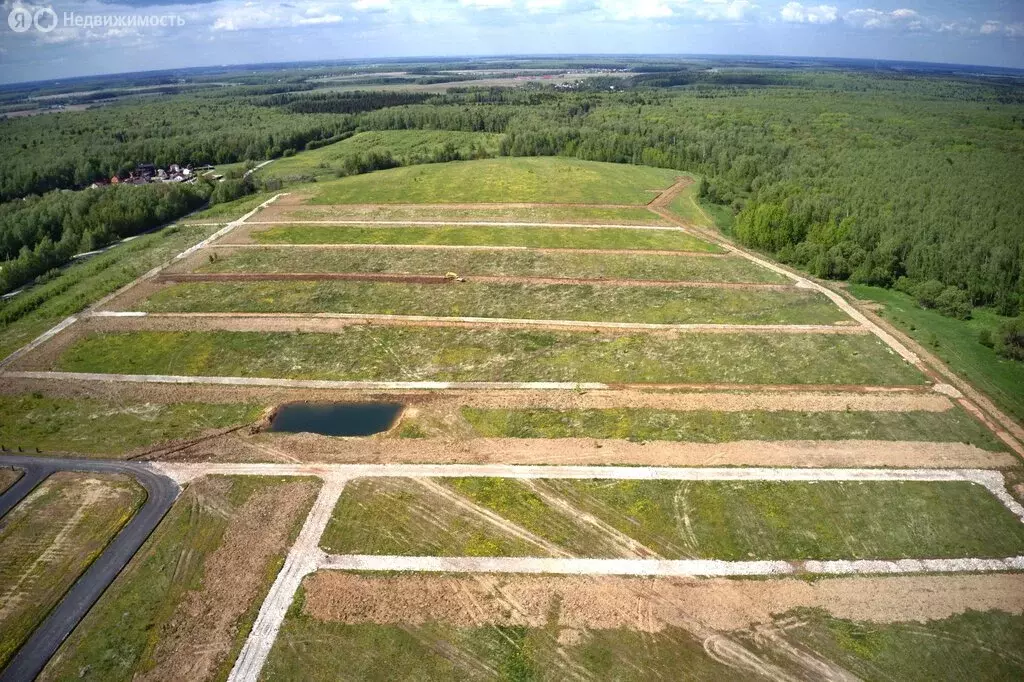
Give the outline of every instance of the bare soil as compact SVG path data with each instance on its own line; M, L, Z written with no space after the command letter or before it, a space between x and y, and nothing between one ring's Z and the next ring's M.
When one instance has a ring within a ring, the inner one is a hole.
M793 289L792 284L750 283L674 280L651 280L596 278L574 278L476 275L464 277L458 280L441 275L417 275L401 273L378 273L334 272L330 273L168 273L159 277L158 282L236 282L259 281L322 281L329 280L454 285L470 282L495 284L571 285L671 288L682 287L763 290L776 290Z
M834 578L810 582L790 578L765 580L640 578L611 577L455 576L397 575L377 576L320 570L305 580L306 597L302 613L323 621L412 625L439 622L459 627L495 625L581 629L625 629L654 633L671 626L693 629L693 622L716 631L734 631L772 622L772 617L800 607L819 608L838 618L879 623L920 622L947 618L968 610L999 610L1014 614L1024 613L1024 574Z
M484 318L393 316L380 314L282 313L219 313L153 313L137 317L90 317L54 338L58 339L90 331L198 331L295 332L329 333L350 327L371 325L410 327L489 328L535 330L542 329L581 332L597 332L610 335L630 335L639 333L674 337L691 332L731 334L869 334L869 330L858 325L841 322L834 325L715 325L681 329L651 325L617 326L613 323L586 322L559 320L523 320L499 318ZM131 311L136 305L136 299L148 297L152 284L146 283L134 288L111 305L122 311ZM28 356L45 354L46 348L56 342L52 339ZM13 365L23 369L28 366L25 360L20 360ZM38 367L40 362L30 361L32 367ZM62 340L61 347L67 347L67 342Z
M22 471L11 468L0 468L0 494L21 477Z
M234 514L220 546L206 559L202 589L188 592L163 630L153 656L156 665L135 680L211 680L235 645L237 620L262 596L268 562L276 555L284 555L297 519L309 509L318 486L313 481L296 481L255 492ZM207 493L211 499L218 497L216 487L224 483L215 479L206 479L195 484L211 488Z
M1009 452L989 452L968 444L861 440L831 441L736 441L719 444L682 443L669 441L637 442L580 438L558 439L471 438L459 439L335 438L312 434L250 434L240 430L227 436L210 439L162 458L177 461L233 462L413 463L548 464L678 466L780 466L797 467L1006 468L1015 466L1018 460Z

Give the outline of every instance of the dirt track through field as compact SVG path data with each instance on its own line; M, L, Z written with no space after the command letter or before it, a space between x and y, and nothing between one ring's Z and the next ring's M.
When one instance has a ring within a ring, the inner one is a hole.
M878 623L921 622L946 618L971 610L1024 614L1024 575L908 576L822 579L812 582L788 578L775 580L598 577L464 576L399 575L373 576L321 570L306 579L303 613L321 621L357 624L419 625L437 622L459 627L512 626L584 629L624 629L654 634L670 626L684 627L692 618L715 630L732 631L772 622L772 618L797 608L820 608L837 618ZM452 598L459 593L472 595L469 601ZM549 621L555 612L557 623Z
M871 333L862 327L846 324L807 324L803 325L690 323L670 324L475 317L454 317L352 313L148 313L130 311L103 311L90 318L90 329L108 331L200 331L301 332L328 333L354 326L376 325L389 326L525 329L538 329L629 334L639 332L674 334L680 333L769 334L864 334Z
M605 249L545 248L518 246L412 244L351 244L335 243L313 244L293 244L285 243L265 244L253 242L247 231L241 230L218 243L209 245L210 249L268 249L355 250L465 250L488 251L527 251L539 253L562 253L604 255L653 256L669 256L707 258L736 258L733 254L701 251L669 250Z
M795 288L792 284L702 281L682 280L654 280L591 278L568 278L550 277L471 275L463 277L461 281L441 275L425 275L398 273L331 273L167 273L158 278L158 282L239 282L262 281L352 281L449 285L454 286L469 283L547 285L578 285L618 287L687 288L709 288L751 290L785 290Z

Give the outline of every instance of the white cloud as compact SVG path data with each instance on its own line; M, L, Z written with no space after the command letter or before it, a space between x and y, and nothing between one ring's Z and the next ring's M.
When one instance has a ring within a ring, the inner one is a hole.
M515 0L460 0L460 4L464 7L483 9L512 9L515 5Z
M529 13L557 12L564 9L567 0L526 0L525 7Z
M358 12L371 11L387 11L393 8L392 7L391 0L355 0L351 6L353 10Z
M987 20L980 26L979 31L982 35L1000 35L1008 37L1024 37L1024 23L1005 24L1001 22L992 20Z
M694 16L710 21L739 21L745 19L748 12L754 10L757 6L747 0L704 0L703 5L695 6L687 5Z
M780 14L783 21L794 23L829 24L836 21L838 17L838 7L830 5L805 6L798 2L789 2L781 9Z
M673 11L670 5L671 0L599 0L599 8L608 15L611 19L619 21L627 21L637 19L646 19L667 18L673 16Z
M923 26L923 18L914 10L902 8L888 12L871 8L853 10L847 13L843 17L844 22L856 28L869 29L895 29L920 30Z

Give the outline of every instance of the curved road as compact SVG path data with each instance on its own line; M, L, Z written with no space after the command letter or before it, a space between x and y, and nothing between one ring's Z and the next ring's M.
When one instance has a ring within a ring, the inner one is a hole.
M124 474L133 477L146 491L148 499L95 561L91 564L16 653L0 674L0 682L24 682L35 678L64 641L139 549L166 513L180 492L180 487L171 479L144 465L119 461L102 461L2 455L0 465L14 466L24 470L25 474L0 497L0 518L50 474L60 471Z

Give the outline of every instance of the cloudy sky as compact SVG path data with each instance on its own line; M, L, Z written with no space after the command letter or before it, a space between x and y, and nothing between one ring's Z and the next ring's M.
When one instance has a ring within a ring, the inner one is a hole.
M774 0L339 0L263 2L244 0L87 0L45 3L34 0L3 0L8 26L0 26L0 82L204 65L403 56L598 53L741 54L880 58L1024 67L1024 0L830 0L808 3ZM43 32L30 20L36 17Z

